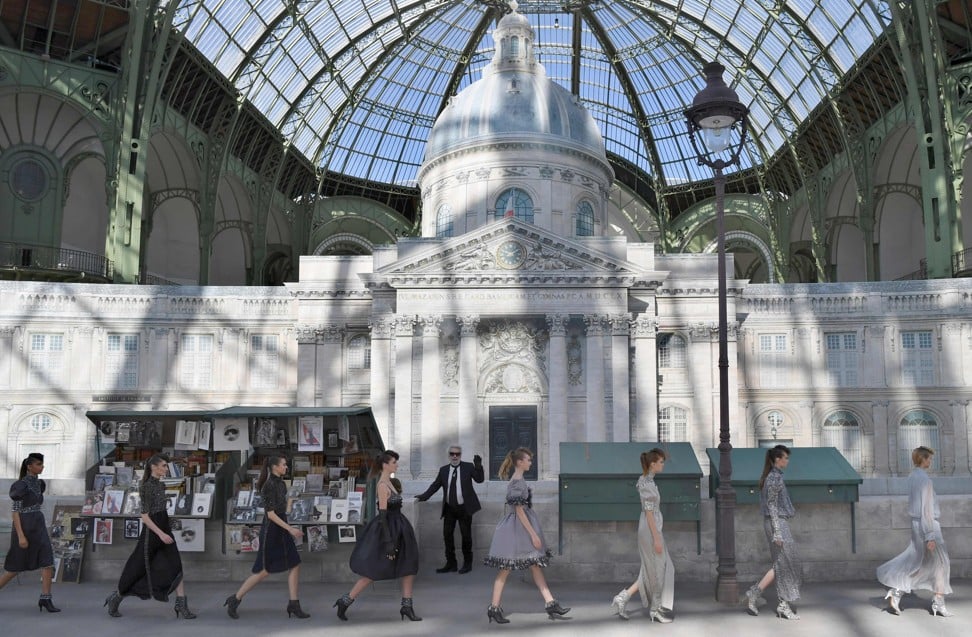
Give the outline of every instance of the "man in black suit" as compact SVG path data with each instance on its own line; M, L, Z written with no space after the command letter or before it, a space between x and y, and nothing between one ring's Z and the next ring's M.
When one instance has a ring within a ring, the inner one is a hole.
M446 558L446 565L436 570L437 573L458 572L462 574L470 572L472 567L472 517L481 507L478 497L471 482L483 483L485 475L481 456L475 454L473 463L461 462L462 448L456 445L449 447L449 464L442 466L436 479L426 491L415 498L420 501L425 502L441 488L445 493L442 506L443 534ZM454 532L457 521L459 526L462 540L463 566L458 569L454 537Z

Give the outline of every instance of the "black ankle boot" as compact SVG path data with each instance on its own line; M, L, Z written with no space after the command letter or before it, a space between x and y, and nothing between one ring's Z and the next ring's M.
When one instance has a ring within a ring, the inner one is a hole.
M113 591L106 600L104 604L108 609L108 614L112 617L121 617L121 613L119 611L119 607L122 600L122 596L117 591Z
M545 605L545 609L550 619L554 619L557 617L565 615L570 611L570 607L562 607L557 600L553 600Z
M305 619L310 617L310 615L303 611L301 608L299 600L289 600L288 604L287 609L288 618L294 616L301 619Z
M400 615L403 622L406 617L411 621L422 621L421 617L416 616L413 606L412 598L407 598L403 597L401 602Z
M43 610L53 613L60 612L61 609L58 608L53 605L51 595L42 595L38 602L39 612Z
M241 600L237 598L235 594L228 597L224 602L224 607L227 607L227 612L228 616L234 619L238 619L239 617L237 611L238 608L241 603Z
M487 610L487 614L489 619L489 623L495 620L499 624L511 623L509 622L511 621L505 618L503 609L501 607L490 605Z
M337 614L338 618L343 621L347 621L346 610L353 604L354 600L347 594L345 594L335 602L334 607L338 607Z
M183 596L177 596L174 607L175 615L184 619L195 619L197 616L189 608L187 602L187 597Z

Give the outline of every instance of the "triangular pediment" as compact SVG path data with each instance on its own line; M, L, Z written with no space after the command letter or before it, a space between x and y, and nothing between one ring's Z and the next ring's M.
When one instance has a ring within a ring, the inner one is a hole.
M629 285L646 273L635 264L591 247L583 241L563 237L531 224L512 219L502 219L461 236L436 241L431 245L418 247L414 250L405 250L406 256L377 270L375 274L396 287L430 281L460 283L544 283L552 281L585 281L591 283L611 281L615 284Z

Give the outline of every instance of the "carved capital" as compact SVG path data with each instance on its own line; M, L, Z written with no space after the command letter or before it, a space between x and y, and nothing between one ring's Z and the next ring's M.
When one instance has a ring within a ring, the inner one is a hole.
M411 337L414 333L414 327L416 320L414 316L406 315L398 315L394 317L394 325L395 335L399 337Z
M656 319L642 314L630 321L630 334L637 338L650 338L655 336L658 328L658 323Z
M598 336L604 334L604 325L605 317L601 315L584 315L584 322L587 329L586 331L588 336Z
M628 335L629 333L631 315L627 313L619 314L608 317L608 322L610 323L612 335Z
M317 334L315 329L310 326L298 326L296 329L296 336L298 344L315 344L317 341Z
M388 339L391 337L393 325L393 318L388 316L377 316L372 318L370 325L372 339Z
M442 317L439 315L432 315L428 316L419 317L419 322L422 329L422 333L424 337L438 336L440 327L442 322Z
M481 319L478 315L466 315L457 317L456 320L460 328L460 335L463 337L475 336L479 324Z
M335 344L341 342L344 331L343 327L333 324L321 326L317 331L318 336L325 344Z
M569 317L568 315L560 314L549 314L545 316L548 327L550 336L566 336L566 328Z

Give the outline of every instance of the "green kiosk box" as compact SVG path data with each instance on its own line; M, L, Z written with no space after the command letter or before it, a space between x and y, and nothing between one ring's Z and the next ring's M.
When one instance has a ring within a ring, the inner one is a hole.
M635 442L629 443L597 442L587 443L562 442L560 447L559 506L559 551L563 552L563 522L568 521L636 521L642 511L635 483L642 474L640 454L656 446L669 453L664 472L655 477L662 499L662 511L666 521L694 521L696 525L698 550L701 554L701 536L700 483L702 471L691 444L686 442L668 443Z
M803 503L850 503L852 539L852 551L856 552L855 504L859 499L859 487L863 479L835 447L802 447L791 449L791 460L785 472L785 482L792 501L796 504ZM732 474L731 480L738 504L758 504L760 497L758 485L764 464L767 448L735 448L731 450ZM720 451L716 448L707 448L706 453L710 461L709 490L710 498L714 498L719 484L719 463Z

